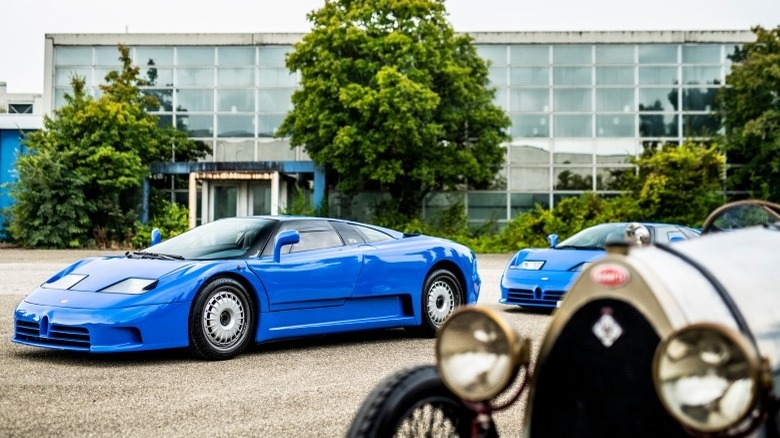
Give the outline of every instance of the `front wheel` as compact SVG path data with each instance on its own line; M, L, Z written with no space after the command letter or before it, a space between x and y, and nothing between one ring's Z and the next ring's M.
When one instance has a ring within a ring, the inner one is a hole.
M449 271L445 269L440 269L430 273L425 281L422 296L422 324L419 329L420 334L427 336L435 336L438 330L455 310L459 306L463 304L463 294L461 285L455 276Z
M477 414L464 405L462 401L444 385L435 367L430 364L399 371L383 380L367 397L353 419L346 436L350 438L387 437L466 437L471 436L472 423Z
M243 351L251 339L254 320L254 313L252 303L246 290L239 282L229 278L219 278L207 284L200 292L194 301L189 320L189 334L191 350L199 357L211 360L222 360L231 358Z

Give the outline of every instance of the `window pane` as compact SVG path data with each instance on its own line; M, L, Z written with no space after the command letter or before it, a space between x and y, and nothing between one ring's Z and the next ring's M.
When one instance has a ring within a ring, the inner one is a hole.
M546 88L511 88L511 111L532 112L544 112L549 111L549 90Z
M589 85L592 83L591 76L591 67L553 67L553 83L556 85Z
M509 189L519 191L550 191L550 168L546 167L510 167Z
M254 115L218 115L217 120L218 129L217 134L218 137L254 137Z
M521 213L531 210L536 204L540 204L544 208L549 208L549 195L545 193L528 194L522 193L514 193L510 195L510 205L512 218Z
M639 84L660 84L667 85L665 84L673 85L679 83L678 71L676 67L645 67L639 66Z
M622 140L600 139L596 143L596 164L628 164L632 158L636 157L638 150L638 143L634 140Z
M574 88L572 89L554 89L554 110L560 112L565 112L570 111L575 112L589 112L592 108L592 90L583 88Z
M719 120L716 115L701 115L695 114L693 115L684 115L684 134L686 137L695 136L711 136L717 134L720 127Z
M254 161L254 141L250 140L249 141L223 140L217 140L216 157L216 161Z
M634 67L596 67L596 84L601 85L623 85L625 84L630 85L635 83L634 76Z
M705 111L709 111L714 108L716 97L718 90L717 88L691 88L683 90L683 110Z
M122 64L120 60L119 61L120 54L119 50L115 47L95 47L95 65L117 66L121 66Z
M591 116L587 115L556 115L554 119L554 137L591 137L592 135Z
M269 139L265 141L261 139L258 144L258 152L257 159L260 161L276 161L295 160L295 150L290 147L289 140Z
M190 137L213 137L214 129L214 125L213 116L209 115L181 115L177 115L177 126L182 126L186 131Z
M177 65L214 65L214 47L181 47L176 50L177 61Z
M57 68L55 71L55 86L70 86L73 77L77 76L85 79L87 85L92 84L92 70L89 68Z
M164 65L168 66L173 65L173 48L169 47L137 47L135 53L134 61L136 65L142 66L151 65L158 65L156 66Z
M470 219L485 220L507 220L507 204L508 200L505 193L468 193L468 210L467 214Z
M553 162L556 164L568 164L591 165L593 160L593 144L591 140L564 140L560 141L556 141L554 145Z
M218 50L218 65L244 65L255 66L255 47L220 47Z
M596 64L634 64L634 45L597 45L595 49L596 53Z
M635 108L634 101L634 89L630 88L598 88L596 91L596 111L609 111L630 112Z
M255 82L255 68L220 68L217 70L218 78L217 84L220 86L254 86Z
M674 114L640 114L639 118L640 122L639 131L641 137L678 137L678 116Z
M178 68L176 71L176 86L214 86L214 72L213 68Z
M511 117L512 123L511 133L513 137L549 137L549 115L514 115Z
M495 66L503 66L507 64L506 46L502 45L477 45L476 48L479 56L485 60L490 61L490 65Z
M218 102L217 110L225 112L253 112L255 109L255 101L254 90L223 90L217 90Z
M293 109L291 99L294 89L290 88L281 88L277 89L259 89L259 100L258 104L260 112L285 112Z
M281 124L285 117L285 115L261 115L257 117L259 122L258 131L258 135L261 137L273 137L276 131Z
M295 73L291 73L285 68L261 68L259 71L259 86L295 86L297 83L297 78Z
M717 45L684 45L682 48L682 62L689 64L716 64L720 63L721 46Z
M555 180L554 187L555 190L593 190L593 170L590 168L555 168L554 173Z
M687 85L705 84L710 85L716 85L721 83L721 67L683 67L683 83Z
M511 164L520 164L527 165L532 164L545 165L549 164L550 158L549 145L545 143L544 145L530 144L510 145L510 160Z
M292 51L292 47L288 46L264 46L258 48L258 63L261 65L275 65L284 66L287 53Z
M591 64L591 58L592 50L590 45L568 45L564 46L553 46L553 64Z
M635 173L635 167L615 167L613 168L596 168L596 190L620 190L616 183L619 180L627 173Z
M633 115L597 115L596 119L597 127L597 137L635 137L635 119Z
M173 111L173 89L156 89L146 88L141 90L142 95L150 96L154 97L157 101L157 106L150 111L160 111L169 112Z
M8 103L8 113L15 114L33 114L33 104L16 104Z
M511 68L511 85L549 85L550 81L549 76L549 67L520 67L520 68Z
M677 45L638 45L638 51L639 63L652 64L662 64L677 63Z
M150 86L173 86L173 70L169 68L159 68L154 67L150 68L140 68L140 76L144 78L148 81Z
M54 53L54 66L67 65L92 65L92 49L89 47L56 47Z
M213 90L209 89L207 90L177 90L176 94L177 98L177 110L192 111L206 111L210 112L214 111L214 101Z
M510 53L512 65L549 65L549 46L543 45L514 45L510 47Z
M659 88L639 88L639 111L672 111L676 110L678 105L677 100L678 93L677 89Z
M503 67L489 67L488 72L488 76L489 84L493 86L499 86L507 84L507 68Z

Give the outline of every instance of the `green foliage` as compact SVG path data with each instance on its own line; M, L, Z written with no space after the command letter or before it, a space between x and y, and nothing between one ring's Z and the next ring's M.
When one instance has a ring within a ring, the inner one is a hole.
M189 213L187 208L175 202L171 202L163 199L160 199L155 202L154 212L151 219L148 224L144 225L139 222L135 223L135 233L131 240L131 245L135 248L144 248L149 246L151 239L151 233L154 228L159 228L164 240L173 237L189 230Z
M314 27L287 58L289 70L302 72L301 88L292 95L294 108L287 116L276 135L291 137L291 145L304 145L312 160L327 167L331 180L338 181L337 190L348 194L363 190L390 193L393 203L379 206L383 215L392 213L388 221L407 220L418 211L424 196L432 191L467 187L484 188L492 184L505 156L500 144L507 139L503 130L509 126L508 116L492 102L494 91L488 88L488 70L467 35L457 35L447 21L443 0L331 0L308 16Z
M296 185L295 188L295 194L292 201L289 206L280 213L280 214L298 216L313 216L318 215L314 207L310 196L300 187Z
M753 28L757 41L745 44L732 58L734 64L726 79L726 85L718 93L718 109L725 129L724 150L728 155L730 164L737 164L729 174L729 189L747 191L751 196L778 202L780 198L780 99L778 95L780 88L780 26L773 29Z
M147 176L149 163L170 160L172 147L176 149L176 159L187 161L206 155L207 147L187 139L186 134L170 127L159 128L157 117L146 112L156 105L155 98L143 95L138 87L146 83L139 75L139 68L132 65L128 48L119 46L119 58L122 62L122 70L110 72L106 77L107 84L101 86L101 96L97 100L86 94L84 78L72 78L73 94L65 96L67 104L56 110L53 118L44 117L44 129L28 133L23 141L30 153L20 157L16 164L20 179L11 192L16 201L11 210L10 231L18 244L33 247L77 247L89 245L104 246L124 242L132 233L139 208L142 181Z

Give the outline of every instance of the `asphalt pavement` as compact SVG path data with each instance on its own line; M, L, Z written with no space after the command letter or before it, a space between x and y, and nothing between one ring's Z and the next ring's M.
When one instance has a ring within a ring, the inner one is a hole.
M0 252L0 416L0 437L47 436L51 437L92 436L96 437L207 436L339 437L344 435L354 414L370 390L388 374L405 367L434 362L433 340L412 337L402 330L388 330L302 339L262 344L229 361L209 362L192 358L187 350L111 355L90 355L59 352L17 345L10 342L13 330L13 310L26 294L70 262L86 256L110 253L105 251L31 251L3 248ZM530 337L537 348L550 316L498 304L500 275L510 255L478 255L478 263L483 285L480 302L500 310L520 333ZM519 436L523 403L495 416L502 436Z

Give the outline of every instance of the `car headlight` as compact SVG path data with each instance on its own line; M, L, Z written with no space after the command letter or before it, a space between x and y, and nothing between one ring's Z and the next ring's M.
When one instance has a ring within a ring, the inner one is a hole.
M518 269L525 270L540 270L544 264L546 262L542 261L529 261L525 260L515 267Z
M670 413L685 426L704 433L724 431L739 424L751 413L758 403L761 369L759 359L742 336L725 327L712 324L695 324L675 332L659 345L654 358L654 376L656 389L662 402Z
M593 262L585 262L578 265L571 270L576 271L580 272L583 271L593 264Z
M438 369L443 382L451 391L464 400L475 401L486 401L495 397L507 388L513 381L521 365L528 364L530 353L527 341L522 341L506 322L490 309L477 306L463 307L453 314L441 328L437 341L436 350Z
M154 279L132 278L128 278L103 289L99 292L111 293L130 294L141 294L147 292L155 287L158 281Z

